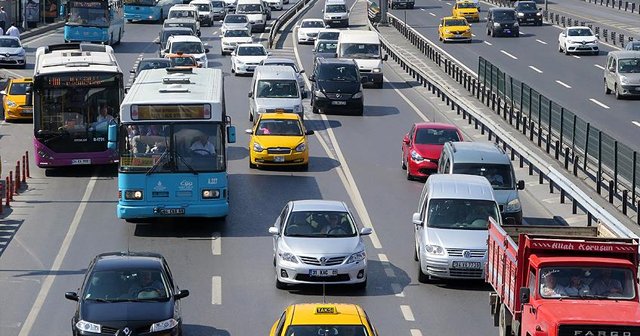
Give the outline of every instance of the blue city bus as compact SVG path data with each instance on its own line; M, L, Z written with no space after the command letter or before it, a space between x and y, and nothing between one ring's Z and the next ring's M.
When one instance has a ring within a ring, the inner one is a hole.
M161 23L167 18L169 10L174 4L182 4L182 0L124 0L124 18L128 21L153 21Z
M117 216L126 220L165 217L225 217L229 212L227 171L226 143L235 143L235 129L225 111L223 80L221 69L191 68L145 69L139 75L121 104L119 125L110 125L108 134L109 148L118 148L120 157L118 177L118 195Z
M65 42L81 42L100 43L110 45L117 44L121 41L124 34L124 26L123 5L121 0L70 0L66 6L66 20L64 28L64 38Z

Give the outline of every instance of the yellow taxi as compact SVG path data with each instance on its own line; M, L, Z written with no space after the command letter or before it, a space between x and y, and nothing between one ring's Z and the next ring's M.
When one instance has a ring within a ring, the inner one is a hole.
M470 43L472 39L471 26L464 17L446 17L441 19L440 23L438 28L439 40L445 43L451 41L465 41Z
M33 106L24 106L26 103L26 98L27 88L31 87L33 80L34 79L25 77L26 78L16 78L10 79L5 89L2 93L4 95L3 99L4 117L6 121L23 120L32 120L33 116Z
M253 129L247 129L246 133L251 135L249 146L250 153L249 164L250 168L256 168L260 166L299 166L303 169L308 169L309 153L307 140L307 136L315 133L311 130L306 130L298 113L285 113L283 110L275 113L261 113Z
M480 20L478 7L474 2L470 1L457 1L454 5L452 9L452 17L462 17L466 18L470 22L479 22Z
M270 336L302 336L335 335L366 336L376 336L377 332L373 326L364 310L359 306L355 304L337 304L315 303L305 303L288 306L279 319L273 325L270 332Z

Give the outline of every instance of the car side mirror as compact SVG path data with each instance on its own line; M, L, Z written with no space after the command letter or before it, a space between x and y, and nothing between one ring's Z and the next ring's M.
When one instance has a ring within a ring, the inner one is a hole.
M79 301L79 298L76 292L66 292L65 294L65 298L69 300L75 301Z
M6 91L5 90L1 90L3 91L0 91L0 95L6 95Z
M442 27L442 24L437 25L440 27Z
M275 227L270 227L268 230L268 232L272 235L278 235L279 233L279 228L274 226Z
M209 53L210 49L206 48L205 47L205 51L204 49L205 53Z
M309 81L314 82L315 82L316 79L314 75L310 75L312 76L309 76Z
M525 181L523 180L519 180L517 183L517 189L520 190L524 190L525 188Z
M468 24L470 28L472 25L471 23Z
M179 290L179 292L175 294L174 295L174 299L177 300L184 298L190 295L190 294L189 290Z
M160 44L160 40L154 40L155 45L156 44Z
M253 130L251 129L245 129L245 133L248 134L252 134L253 132Z
M599 34L597 34L593 35L597 38L599 38Z
M382 60L385 61L389 60L388 59L388 54L385 54Z
M314 135L314 131L312 130L306 130L305 135Z
M612 66L613 67L609 67L608 69L610 72L614 72L615 73L616 72L616 68Z
M373 233L373 229L369 227L365 227L360 230L360 235L371 235Z
M415 226L419 226L422 227L423 225L423 223L420 217L420 214L418 213L414 213L412 217L412 221Z
M560 36L564 37L566 35L564 33L560 33Z
M236 56L236 55L235 51L231 53L231 56Z
M299 74L305 73L305 70L303 69L299 71Z
M521 304L526 304L530 302L530 288L526 287L521 287L519 293L520 300Z
M252 92L248 92L248 97L251 98L252 96Z
M410 142L410 140L408 134L404 136L403 141L405 144L409 144Z
M272 52L267 52L267 56L271 56L272 54Z

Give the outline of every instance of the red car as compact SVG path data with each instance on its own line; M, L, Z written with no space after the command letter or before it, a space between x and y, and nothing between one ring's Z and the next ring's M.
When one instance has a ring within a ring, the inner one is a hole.
M444 143L451 141L463 141L462 135L459 129L455 126L450 124L436 123L427 122L429 123L415 123L409 132L404 137L402 144L402 168L406 170L406 174L408 181L417 178L425 178L429 175L437 171L438 162Z

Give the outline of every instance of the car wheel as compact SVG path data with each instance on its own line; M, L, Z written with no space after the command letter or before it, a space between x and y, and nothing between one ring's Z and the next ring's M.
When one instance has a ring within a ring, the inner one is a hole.
M359 290L365 290L367 285L367 281L365 278L365 281L358 283L354 284L353 287L354 289Z
M430 281L430 277L422 271L420 262L418 259L418 281L421 283L427 283Z
M488 27L486 31L488 37L489 35L490 37L490 30Z
M617 100L622 99L622 95L619 91L618 86L617 88L617 84L615 84L614 87L614 94Z
M611 94L611 90L608 87L606 79L604 81L605 94Z
M252 169L257 169L257 165L252 163L250 158L249 160L249 168ZM274 267L275 265L275 258L274 260Z
M494 30L492 29L490 29L490 35L491 37L495 37L496 35Z
M401 164L402 169L405 170L407 169L407 165L405 159L404 151L402 151L402 155Z

